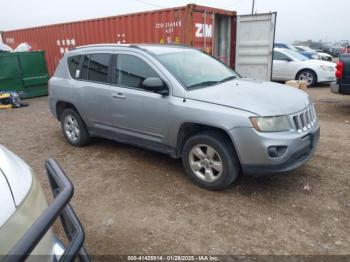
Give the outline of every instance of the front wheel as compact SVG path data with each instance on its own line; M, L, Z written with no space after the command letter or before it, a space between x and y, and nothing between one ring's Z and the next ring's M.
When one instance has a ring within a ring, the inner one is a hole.
M317 81L317 77L314 71L306 69L301 71L300 71L296 77L297 80L302 80L307 82L308 87L312 87L312 86L316 85Z
M237 177L240 169L238 159L230 141L224 136L217 132L204 132L193 136L187 140L184 146L182 158L184 168L187 174L194 183L204 188L211 190L222 190L230 186Z

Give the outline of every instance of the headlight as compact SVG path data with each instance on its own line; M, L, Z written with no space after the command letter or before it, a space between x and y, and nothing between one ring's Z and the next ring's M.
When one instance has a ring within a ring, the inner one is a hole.
M293 129L290 122L288 117L286 116L278 116L274 117L250 117L250 120L253 126L257 131L264 132L276 132L287 131Z
M324 70L327 71L332 71L330 72L334 71L334 68L330 66L321 65L320 67Z

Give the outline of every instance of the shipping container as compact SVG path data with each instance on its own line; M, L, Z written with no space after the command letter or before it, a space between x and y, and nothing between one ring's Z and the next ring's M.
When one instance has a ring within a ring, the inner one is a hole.
M231 67L237 69L240 74L261 79L270 79L272 64L272 54L276 13L246 16L242 23L235 11L230 11L191 4L186 6L103 18L60 24L3 32L2 36L3 42L14 48L22 42L28 42L34 50L45 50L49 73L52 75L62 55L69 50L77 46L102 43L118 43L122 44L135 43L182 44L201 49L219 59ZM243 72L239 70L240 66L244 71L249 70L255 65L255 75L249 75L249 72ZM241 30L238 24L243 24L243 28L257 29L254 33ZM236 45L237 31L242 32L240 45ZM237 63L237 53L243 58L242 63ZM240 54L239 46L246 49Z

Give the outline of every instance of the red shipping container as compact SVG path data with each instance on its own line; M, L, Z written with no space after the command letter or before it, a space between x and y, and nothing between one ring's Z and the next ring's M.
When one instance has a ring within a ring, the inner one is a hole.
M4 32L3 31L2 38L4 42L14 48L19 44L23 42L27 42L32 46L33 50L43 50L45 51L49 74L52 75L57 65L59 60L65 52L77 46L101 43L118 43L122 44L135 43L183 44L199 48L217 57L225 63L233 67L235 59L236 17L236 12L195 5L194 4L181 7L123 15L75 22L73 22Z

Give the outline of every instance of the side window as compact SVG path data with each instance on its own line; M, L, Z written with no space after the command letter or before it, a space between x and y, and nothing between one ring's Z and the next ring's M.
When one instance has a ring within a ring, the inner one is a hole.
M68 67L70 74L73 79L76 79L80 77L77 74L76 76L76 72L79 68L80 61L81 57L81 55L77 55L79 56L73 56L68 58L67 63L68 63Z
M85 55L83 61L80 77L81 79L88 80L88 71L90 60L90 55Z
M95 82L108 83L108 77L109 67L111 55L109 54L92 54L90 55L85 55L83 60L81 72L80 77L82 79L91 81Z
M90 57L88 73L88 80L96 82L107 83L108 83L108 78L109 66L111 55L109 54L91 54Z
M288 57L282 53L278 52L279 51L274 51L273 60L277 60L284 61L290 60L289 57Z
M139 58L135 56L129 55L124 55L122 54L117 56L116 79L116 83L121 86L127 87L138 88L142 89L142 83L146 78L155 77L160 77L146 62Z

